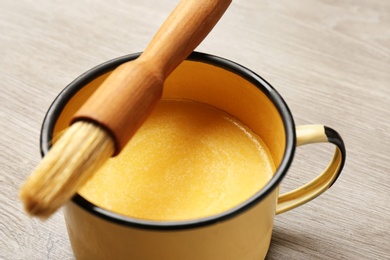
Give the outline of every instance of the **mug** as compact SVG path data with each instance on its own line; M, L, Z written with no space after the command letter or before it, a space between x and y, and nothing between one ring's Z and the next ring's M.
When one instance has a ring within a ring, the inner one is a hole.
M331 128L323 125L308 125L296 127L288 106L274 88L257 74L238 64L220 57L197 52L193 52L167 79L164 86L163 98L176 99L187 99L211 105L224 111L238 119L262 139L268 148L276 167L276 171L265 187L244 202L222 213L203 218L181 221L150 221L124 216L96 206L77 194L63 207L69 237L74 254L77 259L165 259L228 260L261 259L265 258L270 244L275 214L279 214L306 203L324 192L335 182L343 167L346 153L343 141L339 134ZM136 59L140 54L136 53L108 61L84 73L65 88L58 96L49 108L42 126L40 143L43 156L47 153L57 134L68 127L68 123L73 114L112 71L122 63ZM295 190L279 195L279 185L291 165L296 147L304 144L327 142L335 145L334 157L327 168L317 177L310 182Z

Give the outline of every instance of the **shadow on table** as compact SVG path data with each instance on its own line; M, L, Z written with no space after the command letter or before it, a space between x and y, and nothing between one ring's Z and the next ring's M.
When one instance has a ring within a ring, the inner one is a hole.
M298 259L303 256L310 257L310 255L316 254L320 249L321 243L315 240L318 239L311 237L306 233L302 233L302 231L284 229L280 227L275 226L273 232L271 243L268 253L266 257L267 260L278 259Z

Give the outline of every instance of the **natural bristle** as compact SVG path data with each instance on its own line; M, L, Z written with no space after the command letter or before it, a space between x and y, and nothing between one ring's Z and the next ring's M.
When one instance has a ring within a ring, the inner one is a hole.
M76 122L65 132L53 146L48 153L42 160L36 169L21 188L19 195L24 204L25 211L30 215L43 218L47 218L59 208L73 197L77 191L104 162L114 154L114 143L110 136L105 131L91 123L85 122Z

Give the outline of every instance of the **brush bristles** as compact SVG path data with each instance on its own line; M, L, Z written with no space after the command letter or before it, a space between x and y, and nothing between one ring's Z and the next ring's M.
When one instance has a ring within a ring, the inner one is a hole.
M33 174L29 177L21 189L19 194L24 204L25 209L28 214L42 218L47 218L59 208L73 197L77 191L104 162L114 154L114 143L110 135L96 125L86 122L76 122L60 137L40 163Z

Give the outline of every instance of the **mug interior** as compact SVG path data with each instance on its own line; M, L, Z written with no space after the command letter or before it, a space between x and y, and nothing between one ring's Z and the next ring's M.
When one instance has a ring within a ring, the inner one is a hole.
M216 215L200 219L165 223L153 221L144 221L126 217L107 211L96 206L77 195L73 198L73 202L91 212L109 220L129 225L135 225L147 228L154 227L175 228L204 225L218 221L222 219L231 217L253 206L275 189L287 171L292 159L295 147L295 129L292 116L287 106L279 94L263 79L251 71L233 62L217 57L201 53L193 52L167 79L164 85L163 99L186 99L208 104L226 112L246 125L256 134L261 137L268 148L275 164L276 171L273 177L266 186L246 201L226 212ZM84 102L104 80L116 66L124 62L137 58L139 54L133 54L113 60L94 68L81 76L69 85L54 101L47 114L42 128L41 139L41 145L42 155L46 154L50 146L51 140L55 141L60 132L66 129L72 116Z

